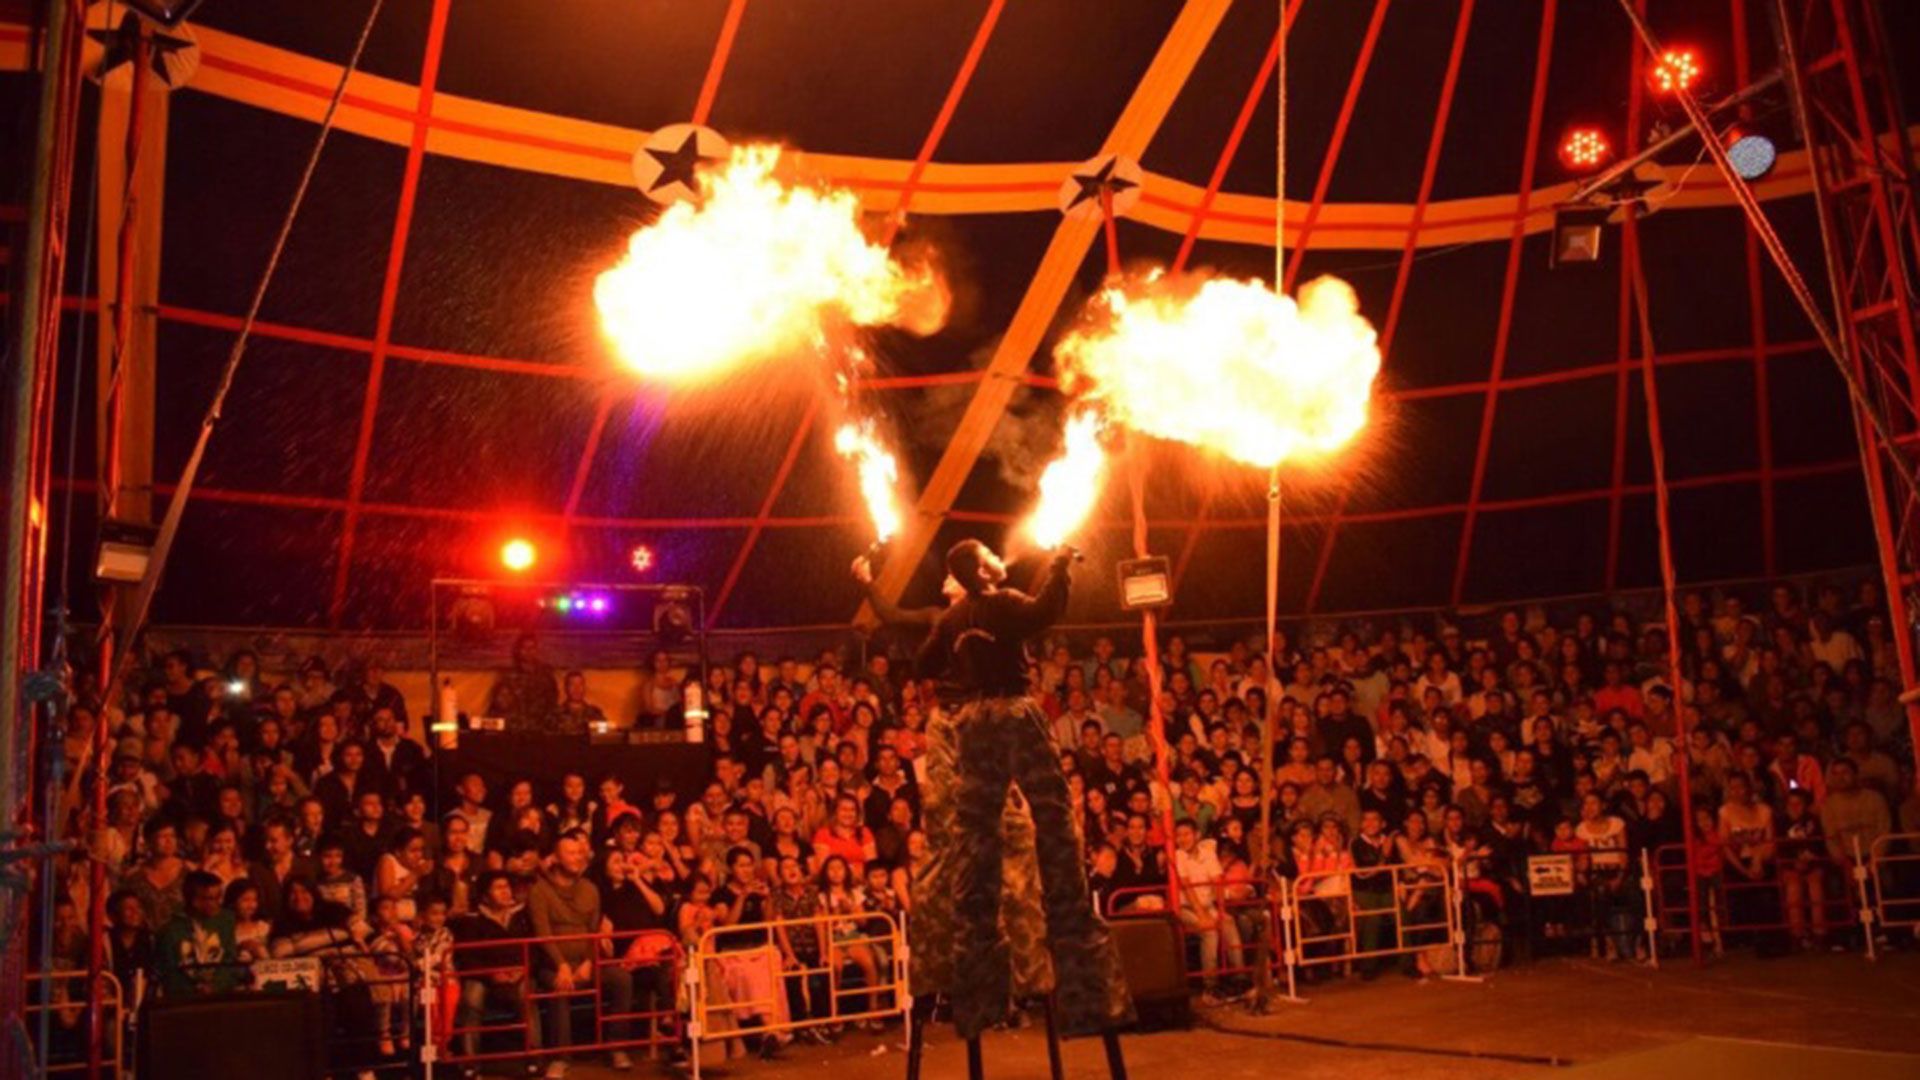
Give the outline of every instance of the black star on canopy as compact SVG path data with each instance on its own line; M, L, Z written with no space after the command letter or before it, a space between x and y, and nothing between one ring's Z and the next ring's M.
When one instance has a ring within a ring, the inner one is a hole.
M129 11L122 18L117 27L86 30L87 36L104 46L105 53L96 74L102 78L122 65L132 62L143 34L141 18ZM191 40L155 31L147 35L149 67L154 75L171 85L166 66L166 58L175 52L192 47Z
M713 159L701 156L698 146L699 131L688 131L678 147L672 150L663 150L650 147L645 148L645 152L661 165L662 172L649 186L647 193L651 194L674 183L681 183L690 189L696 188L695 174L697 169L702 163Z
M1110 155L1098 171L1092 174L1074 174L1071 179L1081 188L1068 207L1069 211L1090 199L1098 199L1103 191L1112 194L1137 186L1136 182L1112 175L1117 163L1117 157Z

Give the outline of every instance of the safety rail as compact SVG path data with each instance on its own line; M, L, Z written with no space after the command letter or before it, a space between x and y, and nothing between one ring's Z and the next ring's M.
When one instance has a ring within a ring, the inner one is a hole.
M1177 908L1167 908L1168 889L1163 885L1125 887L1105 895L1102 909L1107 918L1172 917L1184 964L1191 944L1198 941L1202 950L1198 969L1189 968L1185 976L1192 981L1256 977L1264 961L1277 974L1281 966L1281 951L1271 945L1281 939L1277 900L1263 882L1244 879L1207 882L1176 881ZM1213 966L1206 966L1206 934L1215 933ZM1217 920L1216 930L1206 931L1198 920L1208 913ZM1248 895L1233 895L1234 890L1248 890Z
M1867 883L1861 884L1863 917L1887 928L1920 928L1920 832L1887 833L1873 840L1855 872L1871 882L1870 892ZM1860 848L1856 837L1855 847L1857 857Z
M1854 864L1828 856L1823 847L1819 854L1803 850L1778 853L1767 862L1762 878L1742 878L1723 871L1716 881L1707 882L1697 905L1705 929L1713 934L1799 933L1821 938L1854 924L1861 910L1847 886ZM1693 876L1687 872L1687 852L1683 844L1669 844L1653 850L1656 917L1663 932L1689 934L1695 905L1689 891Z
M901 924L886 912L825 913L802 918L727 925L707 929L696 942L686 973L691 1017L688 1029L693 1077L700 1077L702 1042L785 1035L798 1031L900 1016L910 1020L906 939ZM849 968L861 967L856 949L867 949L874 975L872 983L849 988L842 981ZM811 948L795 946L795 931L812 934ZM798 1001L807 1015L795 1016L789 1004Z
M1461 921L1453 866L1444 861L1390 863L1301 873L1288 882L1289 963L1296 968L1407 956L1456 943ZM1379 932L1390 926L1389 945L1376 944Z
M653 930L455 941L444 964L426 980L423 1004L430 1018L430 1048L435 1062L463 1066L489 1062L595 1052L657 1051L680 1042L683 1017L674 1004L685 956L677 938L665 930ZM587 944L590 955L585 985L575 982L570 972L564 983L546 947ZM573 1012L592 1005L591 1039L579 1039L572 1030ZM484 1043L517 1034L518 1048L485 1050ZM556 1021L564 1008L567 1039L559 1042ZM643 988L654 1008L634 1008ZM497 1020L487 1022L490 1008Z
M85 1032L88 1006L97 1006L103 1010L101 1029L104 1035L99 1064L116 1079L125 1073L127 1007L121 981L110 971L99 972L95 995L85 993L86 969L31 973L26 977L30 988L23 1012L27 1032L38 1032L37 1017L52 1012L55 1046L35 1046L40 1075L89 1071L90 1065ZM71 1054L61 1053L59 1043L63 1029L76 1033ZM71 988L77 983L82 992L76 996ZM37 994L31 988L37 983L43 989Z
M1193 967L1187 945L1199 932L1184 915L1193 909L1184 899L1171 911L1166 905L1167 889L1159 885L1122 888L1104 896L1101 910L1111 918L1172 917L1189 981L1257 974L1264 957L1275 977L1285 977L1287 998L1297 1000L1297 975L1306 967L1408 956L1443 947L1453 952L1454 977L1467 978L1463 902L1458 865L1440 859L1311 872L1268 884L1248 881L1175 882L1175 897L1249 887L1254 895L1228 898L1213 907L1224 931L1227 920L1257 915L1251 936L1237 920L1233 935L1222 934L1214 968ZM1363 948L1360 942L1385 920L1391 921L1390 945ZM1361 879L1364 904L1354 901L1354 879Z
M1655 893L1654 870L1649 851L1630 852L1622 848L1567 852L1546 851L1528 856L1518 884L1516 922L1524 927L1526 954L1531 957L1561 955L1592 949L1597 957L1604 944L1609 955L1658 967L1658 922L1653 909ZM1646 956L1638 955L1644 944Z
M325 1047L330 1066L374 1073L408 1073L413 1069L411 1054L399 1052L411 1039L421 983L411 952L398 947L370 947L343 930L329 932L324 946L280 951L262 958L180 964L180 973L193 987L188 996L256 990L288 990L314 993L332 1000L337 1023L344 1036L327 1036ZM163 977L154 981L154 1000L170 1000L177 994Z

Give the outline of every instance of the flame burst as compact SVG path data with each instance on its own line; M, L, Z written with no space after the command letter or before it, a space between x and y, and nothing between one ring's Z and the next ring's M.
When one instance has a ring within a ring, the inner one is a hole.
M859 201L853 193L788 183L774 176L782 152L772 145L736 146L726 164L699 173L700 198L668 207L655 222L633 233L625 258L597 278L594 294L602 325L621 361L643 376L692 382L725 374L749 363L824 346L833 325L896 326L924 336L943 326L950 301L944 282L930 265L906 266L861 233Z
M1041 548L1053 548L1069 539L1087 519L1098 500L1106 464L1106 454L1099 441L1101 423L1099 415L1091 409L1081 409L1070 417L1065 428L1063 454L1046 467L1039 481L1040 496L1038 504L1025 525L1026 532Z
M1272 467L1296 457L1328 453L1341 447L1365 426L1372 385L1381 364L1375 329L1360 315L1352 287L1333 277L1321 277L1301 288L1298 303L1258 282L1222 278L1168 277L1158 273L1106 289L1093 303L1091 324L1067 335L1055 349L1065 391L1104 406L1113 422L1147 435L1192 444L1249 465Z
M850 422L842 425L835 434L835 446L838 453L856 463L861 492L876 532L878 541L885 542L897 533L901 525L902 515L896 493L898 470L896 459L877 436L870 421Z

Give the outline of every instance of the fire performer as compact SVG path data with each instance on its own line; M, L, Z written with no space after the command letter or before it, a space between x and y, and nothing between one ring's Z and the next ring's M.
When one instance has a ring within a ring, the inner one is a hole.
M1001 821L1003 869L999 928L1010 944L1012 994L1019 999L1044 998L1054 989L1053 971L1045 944L1045 917L1041 901L1033 821L1024 798L1015 787L1009 791ZM955 876L951 844L929 849L911 868L913 913L908 925L911 992L922 1020L930 1017L935 998L953 986ZM923 829L927 835L947 835L952 831L957 739L952 711L935 706L926 723L925 773L920 782ZM873 559L874 551L858 557L853 564L853 576L866 588L879 618L890 626L934 628L946 607L901 608L873 589ZM950 575L942 584L943 601L953 603L965 592Z
M1067 788L1045 716L1027 691L1025 644L1054 624L1066 607L1073 548L1058 548L1044 579L1033 597L1004 586L1008 575L1002 559L977 540L956 544L947 555L947 569L965 593L937 622L918 655L917 674L938 680L941 706L954 714L956 760L951 828L927 833L930 856L952 860L956 918L951 992L956 1029L969 1041L971 1070L978 1073L978 1035L1003 1016L1009 995L1010 943L998 933L1003 867L1002 820L1010 786L1016 784L1028 803L1035 828L1048 948L1056 976L1056 1008L1064 1034L1105 1034L1111 1070L1123 1076L1115 1030L1133 1017L1110 932L1090 904L1080 839L1075 828Z

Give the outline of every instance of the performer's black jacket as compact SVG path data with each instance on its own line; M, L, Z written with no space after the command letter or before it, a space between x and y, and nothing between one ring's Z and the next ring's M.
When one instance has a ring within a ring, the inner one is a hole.
M1068 598L1070 553L1065 551L1055 557L1033 597L1010 588L965 595L942 615L918 653L916 668L919 677L937 679L939 697L944 701L960 701L980 697L1018 696L1027 693L1025 643L1051 626L1064 612Z

